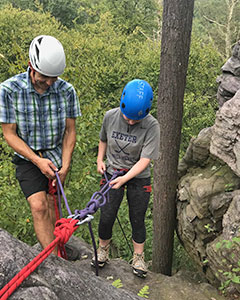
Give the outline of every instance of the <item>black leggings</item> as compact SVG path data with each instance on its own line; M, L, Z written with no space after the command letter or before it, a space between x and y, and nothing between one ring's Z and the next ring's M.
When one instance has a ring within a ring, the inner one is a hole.
M101 208L100 221L98 229L99 237L104 240L111 239L112 235L112 229L117 216L118 210L123 199L125 186L127 190L127 197L129 209L129 216L132 228L132 239L137 243L141 243L145 242L146 236L145 220L145 216L149 201L150 197L151 185L151 178L149 177L147 178L134 178L129 181L122 187L117 190L113 189L109 190L109 201ZM110 178L110 176L107 177Z

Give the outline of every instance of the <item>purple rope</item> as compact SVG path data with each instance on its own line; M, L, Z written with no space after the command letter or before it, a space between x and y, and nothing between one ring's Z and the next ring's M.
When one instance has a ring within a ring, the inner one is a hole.
M62 217L61 203L61 199L60 190L63 197L69 216L75 219L77 219L84 222L84 219L88 220L88 224L90 233L92 240L94 250L95 258L96 276L98 276L98 268L99 270L97 255L97 249L95 240L93 232L90 221L92 219L86 218L88 217L96 212L99 207L101 207L106 204L106 202L109 197L109 191L112 187L109 183L118 176L123 174L125 172L123 171L115 171L109 181L106 174L104 171L104 175L106 182L100 190L100 191L94 193L91 198L89 202L87 204L85 209L79 210L75 210L75 215L72 215L65 195L64 190L59 177L58 173L56 171L57 185L58 196L59 204L59 209L61 217Z
M100 190L100 191L94 193L84 209L80 210L75 210L75 214L73 216L72 214L66 198L62 184L60 180L60 178L57 172L54 174L56 175L59 199L59 205L61 208L61 201L60 190L63 197L67 211L68 211L69 216L73 217L74 219L83 220L88 216L86 215L91 215L95 213L98 209L99 208L105 205L108 197L108 193L109 191L112 187L109 183L118 176L123 174L125 172L123 171L115 171L110 179L108 180L106 173L104 173L104 178L105 176L106 183ZM62 214L62 212L60 209L60 213Z
M67 199L65 195L63 187L59 176L57 172L55 172L56 178L57 178L57 182L58 192L60 196L60 192L61 190L61 193L63 197L66 207L67 210L69 215L71 215L72 214L70 208L68 204ZM59 190L60 188L60 191ZM61 201L60 202L61 204Z
M61 204L61 195L59 185L57 181L57 187L58 201L58 205L59 215L61 219L63 216Z
M90 214L91 215L95 213L98 209L99 208L105 205L107 200L106 197L108 197L108 192L112 187L109 183L118 176L124 173L122 172L124 171L115 171L110 179L108 180L107 176L104 172L105 181L106 179L106 184L102 187L100 191L94 193L91 198L89 202L87 204L85 209L79 210L75 210L75 218L81 220L85 218L86 216Z

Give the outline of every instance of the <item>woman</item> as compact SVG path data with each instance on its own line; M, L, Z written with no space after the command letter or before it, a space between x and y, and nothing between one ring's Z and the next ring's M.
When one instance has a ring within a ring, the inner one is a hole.
M134 252L132 263L133 273L140 277L146 277L147 269L144 259L144 244L146 237L146 232L144 220L150 197L151 187L150 160L158 158L159 152L160 131L158 122L154 117L149 114L153 99L153 94L151 86L145 80L134 79L127 84L123 90L120 103L120 107L110 110L105 115L100 133L100 137L97 161L97 171L102 174L106 171L109 179L115 170L125 170L125 174L111 181L112 188L109 192L109 202L101 208L99 228L99 235L98 262L100 267L103 267L109 259L109 252L110 242L112 235L112 228L124 195L125 186L129 209L129 214L132 230L132 237ZM95 265L94 257L91 264Z

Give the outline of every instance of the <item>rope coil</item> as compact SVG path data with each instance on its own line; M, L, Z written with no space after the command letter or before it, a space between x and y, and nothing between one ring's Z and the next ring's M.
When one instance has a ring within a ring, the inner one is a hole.
M77 225L76 227L77 220L67 219L62 219L58 221L59 223L54 232L54 235L56 232L56 239L51 243L40 253L30 262L18 273L14 276L12 280L3 287L0 291L0 299L2 300L6 300L34 270L48 257L57 245L59 243L66 243L69 239L74 231L79 227Z
M105 173L104 174L106 181L106 183L99 192L95 192L92 196L85 209L79 210L75 210L75 215L72 214L67 201L59 176L57 172L55 173L57 181L57 190L59 203L58 204L60 212L61 218L56 222L55 226L54 235L57 237L40 253L30 262L5 285L0 291L0 300L6 300L35 269L48 257L58 244L61 257L66 258L66 252L64 246L81 223L82 224L88 222L90 232L94 248L95 256L97 261L96 245L90 221L93 219L92 213L93 215L99 207L105 205L108 196L108 192L111 188L110 181L114 179L119 175L123 174L123 171L115 171L110 180L109 181ZM60 191L64 199L67 210L69 214L69 218L62 218L61 211L61 198ZM56 192L56 189L52 188L50 192L53 196ZM96 275L98 275L98 264L96 264Z

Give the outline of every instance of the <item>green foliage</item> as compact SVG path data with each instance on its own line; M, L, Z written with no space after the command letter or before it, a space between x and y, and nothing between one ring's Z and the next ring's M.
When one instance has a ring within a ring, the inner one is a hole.
M75 20L73 29L68 29L53 17L51 12L44 12L44 5L53 5L48 7L49 11L53 10L55 3L68 3L68 1L38 1L13 1L22 4L32 3L36 9L30 10L26 6L23 10L7 5L0 10L0 55L1 81L15 74L26 70L28 61L28 49L31 41L36 35L47 34L53 35L61 41L65 49L67 60L67 67L62 78L72 83L78 94L83 116L77 119L77 142L73 157L72 167L65 184L65 191L72 213L76 209L83 209L90 200L93 193L99 190L100 175L96 173L96 162L98 142L98 136L105 111L118 106L123 87L126 83L134 78L146 79L153 87L155 98L151 114L156 115L158 84L160 60L160 43L144 37L142 30L150 34L153 29L150 18L150 13L153 8L152 2L147 3L143 0L138 2L136 12L124 10L125 19L128 13L134 18L135 23L131 23L128 19L125 23L118 24L116 17L123 18L112 9L117 2L112 1L107 4L112 7L110 12L106 12L100 5L100 1L86 1L78 1L81 14L76 18L85 17L80 21ZM185 106L183 126L182 152L186 148L191 136L197 135L200 129L212 125L217 104L215 100L216 87L215 80L222 63L215 49L211 46L203 43L195 37L192 42L185 99ZM30 211L26 201L15 179L14 168L11 162L12 153L1 135L0 141L1 153L0 181L1 187L0 209L1 219L0 226L27 243L32 244L36 241L34 233ZM119 255L127 260L131 259L131 254L122 235L120 228L116 221L113 233L113 243ZM145 252L146 260L150 260L152 253L152 220L153 196L151 196L149 207L146 216L146 224L147 236ZM128 205L124 198L118 216L128 239L131 244L131 230L128 215ZM82 224L75 234L91 244L88 227ZM178 265L186 256L180 245L176 245L175 257ZM99 215L97 211L92 222L94 233L96 237ZM127 1L121 1L116 9L125 5ZM70 17L71 6L66 19ZM136 20L143 23L136 26ZM129 2L129 6L133 7L133 2ZM133 26L129 31L127 26ZM63 216L67 215L66 208Z
M0 81L4 81L9 77L26 70L28 61L28 50L31 40L36 36L42 34L52 34L54 31L54 36L61 39L59 35L60 31L60 24L49 15L51 14L46 14L38 13L27 10L23 12L10 6L8 6L0 10L0 30L1 34L0 39L0 53L2 56L0 59L0 66L1 70Z
M100 2L94 0L90 1L82 0L83 1L75 0L30 0L32 1L24 0L0 0L0 7L4 7L5 5L10 4L15 8L22 10L30 10L36 12L41 12L48 13L61 23L61 24L70 28L74 27L74 24L82 24L90 22L90 23L94 20L93 15L96 15L92 12L97 8L95 3Z
M225 192L230 192L234 190L235 184L233 183L228 183L230 184L226 184L225 187Z
M112 284L114 287L119 288L123 287L123 285L121 281L121 279L116 279L118 280L115 280Z
M138 293L137 295L143 298L148 298L149 292L149 286L147 285L145 285Z
M137 1L131 0L108 0L104 2L106 6L113 16L115 25L119 28L121 32L128 34L133 33L137 27L140 27L144 32L148 34L152 34L153 29L157 26L156 22L157 16L157 6L156 1L150 0L141 0Z
M185 91L183 121L182 138L181 149L181 156L185 151L192 136L197 136L201 129L212 126L214 124L216 112L218 108L218 105L216 97L217 89L216 79L220 72L223 62L218 52L214 49L212 45L203 44L201 40L193 36L191 45L187 78L187 82Z
M196 0L195 4L193 26L193 31L207 43L211 41L224 59L228 59L230 55L231 51L231 47L238 41L239 37L239 29L240 2L235 0Z
M214 230L211 226L211 224L206 224L208 225L204 225L204 229L205 227L208 233L214 232Z
M75 25L80 25L98 22L101 15L110 12L113 17L115 27L118 28L123 33L131 34L138 27L146 33L152 35L154 27L156 30L157 24L156 22L159 17L157 14L157 3L153 0L142 0L138 1L130 0L100 0L80 0L37 0L33 1L21 0L0 0L0 7L10 3L15 8L26 10L30 9L34 11L42 10L46 13L50 13L55 18L63 25L69 28L74 28Z
M28 243L32 245L36 242L35 236L32 225L32 219L31 214L29 210L27 202L24 198L21 192L17 181L15 178L15 171L12 165L11 160L12 156L12 152L9 152L9 149L4 139L2 134L2 130L0 129L0 171L0 183L1 187L0 192L0 228L4 229L11 233L15 237Z
M174 237L174 245L173 264L173 272L177 272L179 270L195 270L196 272L196 267L195 267L193 262L184 248L177 236L177 234L175 234Z
M223 275L223 277L227 279L223 282L221 284L220 291L221 289L224 293L226 289L230 284L240 284L240 261L239 259L236 266L231 265L227 265L227 267L223 269L219 269L218 272ZM229 240L223 240L217 243L216 246L217 250L221 250L225 248L232 251L232 255L234 255L233 251L239 251L240 243L240 236L236 236ZM224 263L226 267L226 260L222 262Z

